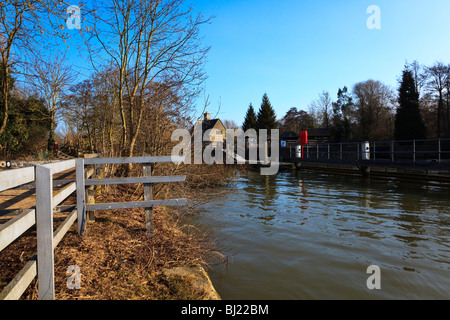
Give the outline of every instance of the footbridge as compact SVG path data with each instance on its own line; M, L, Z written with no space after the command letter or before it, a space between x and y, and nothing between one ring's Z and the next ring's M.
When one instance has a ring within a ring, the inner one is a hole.
M440 139L406 140L372 141L331 143L316 141L311 141L302 146L297 143L288 144L281 142L280 153L280 163L294 164L299 168L312 168L316 167L334 169L339 168L356 169L365 173L376 172L381 172L403 174L411 173L428 177L433 175L450 181L450 139L445 137Z

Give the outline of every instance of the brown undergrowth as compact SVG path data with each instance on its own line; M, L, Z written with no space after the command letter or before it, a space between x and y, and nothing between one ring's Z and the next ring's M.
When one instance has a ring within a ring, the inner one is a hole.
M189 215L189 209L167 208L153 208L153 235L149 236L145 228L144 209L101 211L95 212L95 221L87 223L87 233L84 237L78 236L76 222L55 249L55 283L56 299L123 300L138 299L155 300L162 299L166 300L175 299L191 300L205 298L207 293L192 286L190 278L173 275L169 276L162 271L177 267L199 265L207 269L211 263L221 263L227 259L218 251L214 239L214 234L200 230L194 226L186 224L185 215ZM1 290L36 252L35 233L32 229L2 252L0 267L2 271L0 278ZM113 188L103 188L97 197L97 202L125 202L142 200L141 185L126 185ZM204 188L208 177L201 177L202 172L198 171L194 174L190 175L185 186L172 186L166 190L162 187L155 188L156 198L164 198L173 194L184 195L189 199L198 188ZM81 272L81 289L68 289L67 281L71 274L67 272L69 266L77 266ZM202 173L217 177L209 187L230 182L234 173L214 173L213 170L205 168ZM35 279L23 295L21 299L37 299L37 282ZM75 200L73 195L65 204L74 204ZM55 221L55 229L64 218ZM225 169L215 168L220 171Z
M205 265L205 255L214 254L208 235L181 232L177 219L177 214L163 208L154 210L154 234L150 237L146 232L143 213L139 210L117 210L109 212L96 212L96 221L88 224L88 233L84 238L72 233L66 237L60 248L55 251L56 263L55 272L57 291L57 299L194 299L201 299L203 292L196 292L187 285L183 287L175 286L177 279L170 279L162 274L163 270L177 266L192 265L196 264ZM67 268L73 264L79 267L82 274L81 290L68 290L66 283L68 277Z

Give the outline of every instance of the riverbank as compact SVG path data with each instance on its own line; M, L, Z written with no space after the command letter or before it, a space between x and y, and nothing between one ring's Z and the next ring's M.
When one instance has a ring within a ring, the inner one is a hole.
M55 249L55 288L57 300L215 300L220 298L212 285L206 272L208 268L207 260L215 254L210 235L191 230L185 231L178 212L162 208L154 209L154 235L150 237L146 232L144 214L138 210L97 211L95 221L88 224L87 235L83 237L78 235L76 225L74 225ZM30 230L18 241L2 252L0 284L3 288L36 252L35 241L35 230ZM68 288L67 282L72 273L67 273L69 266L76 266L81 274L79 288ZM24 293L21 299L34 300L38 299L37 282L36 278ZM58 221L64 219L57 217Z
M206 235L192 232L187 233L182 230L183 226L179 224L178 212L162 208L154 209L154 234L150 237L146 232L143 212L139 210L127 210L96 213L96 221L88 224L88 235L82 238L72 233L63 240L60 248L55 251L55 279L57 291L56 299L123 300L188 300L211 299L216 296L215 289L204 280L200 281L200 272L186 272L186 270L204 270L208 267L204 257L213 254L213 248ZM64 272L70 264L80 267L82 278L80 290L68 290L66 283L68 275Z
M209 263L220 260L222 256L215 248L213 234L201 232L194 226L186 225L184 216L188 214L189 208L180 209L162 207L154 208L152 237L147 234L143 209L100 211L95 212L95 220L88 223L86 236L82 237L78 235L75 223L55 249L55 288L57 300L178 300L220 299L208 276ZM32 228L19 239L3 250L0 262L0 288L4 288L36 253L36 228ZM103 188L97 196L97 202L113 202L138 201L142 195L139 184L115 188ZM189 194L195 193L196 189L216 185L220 179L210 179L214 172L206 169L207 175L202 178L202 171L189 174L186 185L182 188L178 185L177 190L190 199ZM67 281L72 274L66 271L74 266L81 274L79 288L68 288ZM24 293L21 299L34 300L38 298L36 278ZM67 213L57 211L54 222L55 229L65 218ZM77 204L73 194L61 205L68 206ZM170 190L155 188L155 198L159 194L164 198ZM199 185L199 180L204 182Z

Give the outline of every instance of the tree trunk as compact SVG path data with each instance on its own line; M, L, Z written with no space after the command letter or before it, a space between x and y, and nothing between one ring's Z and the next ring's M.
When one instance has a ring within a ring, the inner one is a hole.
M437 115L437 137L440 138L441 138L441 117L442 113L443 105L442 91L440 89L439 93L439 97Z
M48 152L51 153L54 151L54 146L55 140L54 135L55 137L55 112L54 110L50 110L50 127L48 141Z
M8 78L9 80L9 68L7 64L3 63L3 74L2 93L3 107L4 105L3 113L3 117L2 122L0 126L0 136L2 135L6 127L8 116L8 101L9 83Z

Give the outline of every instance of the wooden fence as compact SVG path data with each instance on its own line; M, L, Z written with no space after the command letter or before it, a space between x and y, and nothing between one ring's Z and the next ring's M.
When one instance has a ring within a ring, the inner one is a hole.
M165 182L180 182L185 180L185 176L171 177L151 177L151 164L162 162L180 162L185 160L181 157L143 157L139 158L106 158L76 159L0 172L0 192L29 183L34 182L36 190L36 206L27 210L0 226L0 251L8 246L30 228L36 225L37 240L37 254L29 261L9 284L0 292L0 300L18 300L34 278L38 275L38 299L55 299L54 270L54 249L76 220L78 220L78 233L84 234L86 226L86 208L93 211L100 210L138 208L145 208L147 229L151 234L152 228L152 208L158 206L167 206L182 205L186 204L186 199L158 200L152 200L151 184ZM144 202L91 204L87 203L85 188L92 185L111 184L125 184L129 183L144 183ZM101 165L115 163L143 163L143 177L108 179L89 179L95 170L86 170L85 165ZM73 210L55 231L53 227L53 210L76 190L77 196L77 208ZM69 184L57 193L53 192L53 175L76 167L76 181Z
M29 183L35 183L36 193L36 207L28 209L0 226L0 251L5 248L36 224L37 240L37 254L28 262L11 282L4 288L0 294L0 300L15 300L20 298L23 293L36 276L44 263L38 265L37 260L37 256L44 257L48 254L49 249L52 251L59 243L76 218L76 210L72 211L57 230L53 231L53 209L61 203L76 190L76 183L72 182L53 195L53 184L52 175L75 167L75 160L57 162L18 169L9 170L0 172L0 192L20 186ZM45 298L45 296L40 294L40 298ZM45 262L45 258L39 260ZM39 282L45 284L45 280ZM49 183L44 182L50 179Z
M151 175L152 170L151 167L152 163L182 162L185 157L149 157L115 158L98 158L86 159L80 158L76 160L77 207L78 213L78 231L81 235L85 234L87 208L89 211L140 208L145 208L146 225L148 233L152 234L152 208L159 206L180 206L186 204L186 199L152 200L151 184L158 183L181 182L185 181L185 176L164 176L156 177ZM144 183L144 201L132 202L111 203L91 204L87 205L85 192L83 192L86 186L98 185L123 184L135 184L138 183ZM85 179L85 165L125 164L130 163L138 163L143 165L143 177L116 178L112 179Z

